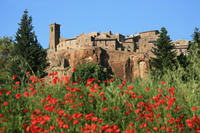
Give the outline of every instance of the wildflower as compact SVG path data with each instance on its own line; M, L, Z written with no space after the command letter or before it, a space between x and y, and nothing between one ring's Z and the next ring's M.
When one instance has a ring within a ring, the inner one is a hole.
M73 67L72 72L75 72L76 70L76 68L74 68Z
M16 75L13 75L12 79L15 80L16 79Z
M117 107L113 107L114 110L117 110L119 108Z
M85 105L83 103L79 103L79 106Z
M162 83L163 85L167 83L165 81L161 81L161 85Z
M113 132L115 130L111 129L106 129L105 132Z
M9 91L5 94L7 95L10 95L11 91Z
M153 130L157 131L158 129L158 127L154 127Z
M124 115L128 116L129 114L129 112L125 112Z
M74 104L72 107L72 108L76 108L78 106Z
M135 133L135 130L133 129L129 129L131 130L126 130L125 133Z
M104 95L104 92L100 92L102 93L99 93L99 97L100 96Z
M148 92L150 89L151 88L147 88L144 90Z
M21 94L17 93L16 95L16 99L18 99L22 97Z
M162 93L162 89L160 87L158 90L159 93Z
M141 124L140 127L141 128L147 127L147 123L143 123L145 124Z
M105 113L108 109L109 108L104 108L103 110Z
M65 124L64 123L63 128L67 128L68 130L69 126L70 125Z
M135 112L136 114L140 113L138 112L141 111L141 109L137 109Z
M195 111L197 108L195 105L192 109L192 111Z
M109 81L110 83L116 80L114 78L113 79L112 77Z
M2 104L5 106L9 105L8 104L8 102L6 101Z
M102 98L102 101L105 101L106 99L106 97L104 95Z
M29 96L29 92L27 91L24 92L24 97L28 97Z
M19 85L20 83L20 81L18 81L14 84Z
M167 117L171 117L171 115L169 114L167 114Z
M54 72L53 75L57 75L57 72Z
M26 72L27 75L31 74L30 73L30 71Z
M79 124L79 122L80 121L76 120L73 122L73 125Z
M135 124L131 123L130 122L129 127L133 127L133 125Z
M0 114L0 118L4 117L4 114Z

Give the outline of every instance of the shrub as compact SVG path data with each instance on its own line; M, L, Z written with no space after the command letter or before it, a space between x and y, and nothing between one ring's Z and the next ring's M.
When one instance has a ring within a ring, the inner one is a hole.
M84 84L86 84L87 80L93 78L97 81L102 81L108 79L110 77L108 73L109 72L105 72L103 67L100 65L91 63L90 61L89 63L81 64L79 66L73 74L71 78L72 81L75 82L80 79L80 82Z

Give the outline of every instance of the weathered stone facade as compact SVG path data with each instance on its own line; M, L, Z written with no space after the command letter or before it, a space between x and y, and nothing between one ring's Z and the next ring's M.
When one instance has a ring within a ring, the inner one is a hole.
M50 63L50 67L48 68L48 72L61 71L60 75L63 75L65 73L69 76L71 75L65 71L66 66L71 68L76 67L80 64L84 63L89 62L100 64L106 68L110 72L124 80L133 80L138 77L144 78L148 67L148 63L149 59L153 55L151 51L154 44L159 36L159 31L155 30L146 32L139 33L126 37L120 34L114 34L110 31L104 33L92 32L88 34L82 33L81 35L74 38L68 39L60 37L60 25L55 23L50 25L50 42L48 52L48 60ZM187 49L189 42L183 40L179 40L172 43L176 45L175 49L180 55L180 52L187 53Z

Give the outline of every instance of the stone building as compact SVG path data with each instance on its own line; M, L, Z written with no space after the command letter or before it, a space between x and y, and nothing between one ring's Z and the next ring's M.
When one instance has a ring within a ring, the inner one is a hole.
M155 43L159 36L159 31L157 30L150 31L138 33L127 37L121 34L114 34L110 31L102 33L96 32L92 32L88 34L83 33L80 35L70 39L66 38L60 37L60 25L58 24L54 23L50 25L50 31L49 36L50 34L49 46L47 58L50 64L50 66L47 71L51 72L60 70L61 75L66 72L65 70L66 66L71 68L76 67L80 64L84 63L89 62L100 64L106 68L115 75L120 78L126 80L133 80L138 77L144 78L146 76L145 74L149 66L148 64L149 58L153 56L151 51ZM189 45L189 41L183 40L178 40L173 42L172 42L178 55L181 53L187 54L187 49Z
M175 50L178 56L179 55L182 53L185 55L187 55L187 50L190 43L188 40L177 40L171 43L174 45L175 45Z
M143 53L152 56L151 50L159 36L159 31L157 30L150 31L138 33L134 35L127 37L121 34L112 34L112 32L111 31L102 33L94 32L92 32L88 34L82 33L81 35L77 36L74 38L67 39L67 38L60 37L60 25L55 23L54 24L50 24L50 40L49 49L55 51L59 51L77 49L81 48L94 47L100 47L104 49L115 50L130 52ZM175 50L177 51L178 55L182 53L186 54L189 43L189 41L185 40L178 40L171 43L175 45Z

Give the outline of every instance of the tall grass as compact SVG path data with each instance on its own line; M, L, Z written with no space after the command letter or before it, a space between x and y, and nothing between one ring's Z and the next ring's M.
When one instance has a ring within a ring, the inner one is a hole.
M37 76L26 75L29 80L24 83L20 83L14 78L0 89L0 132L18 133L29 132L37 133L38 132L88 132L124 132L128 133L137 132L199 132L200 118L199 108L200 110L199 82L197 82L193 79L187 81L183 81L182 78L184 70L179 69L173 72L169 72L164 76L163 80L150 79L145 81L138 79L131 83L127 81L122 81L113 78L108 81L94 82L94 79L88 79L87 84L84 85L77 82L71 84L68 77L58 78L55 72L44 79L37 79Z

